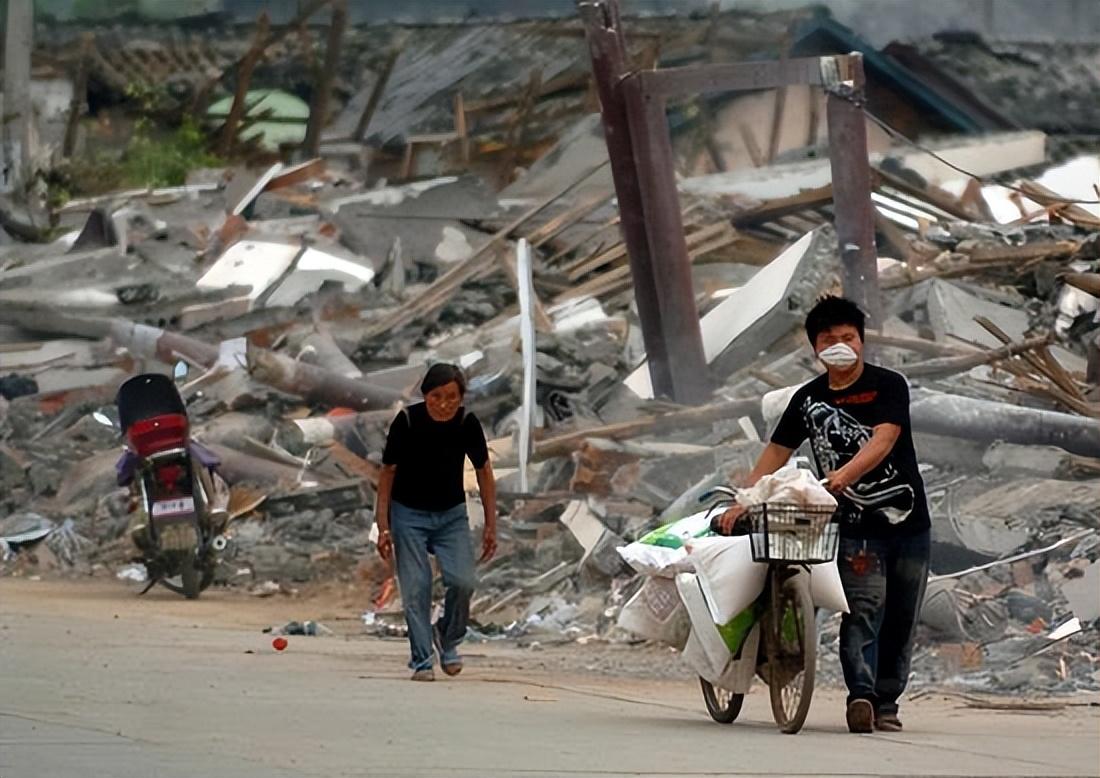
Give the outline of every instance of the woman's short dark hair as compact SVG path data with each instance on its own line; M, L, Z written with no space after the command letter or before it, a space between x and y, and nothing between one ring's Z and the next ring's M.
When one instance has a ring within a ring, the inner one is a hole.
M831 295L822 298L808 314L805 325L806 332L811 344L816 344L817 336L822 332L832 327L840 325L851 325L857 329L862 342L865 338L865 330L866 316L857 304L845 298Z
M425 396L433 390L453 382L457 384L461 395L465 395L467 387L466 377L462 369L456 365L445 363L436 363L429 368L420 386L421 394Z

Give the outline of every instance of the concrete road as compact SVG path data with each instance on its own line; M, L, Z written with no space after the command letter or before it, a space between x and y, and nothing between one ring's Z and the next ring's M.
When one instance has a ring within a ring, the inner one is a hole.
M0 778L195 778L289 778L293 776L638 776L747 775L1095 776L1100 774L1100 711L1086 706L1039 714L974 711L944 697L908 704L904 735L851 736L844 731L839 692L817 694L808 727L798 737L782 736L773 728L763 688L750 696L740 722L724 727L707 719L697 690L689 684L620 679L591 675L548 677L522 669L528 652L474 645L462 678L417 685L406 680L402 643L340 638L290 638L290 649L278 655L255 625L309 617L310 604L299 601L256 601L219 594L193 604L159 593L137 601L122 588L86 587L0 580Z

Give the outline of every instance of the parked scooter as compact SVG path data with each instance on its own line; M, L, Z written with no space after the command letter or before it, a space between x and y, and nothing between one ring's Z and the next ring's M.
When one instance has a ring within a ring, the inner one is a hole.
M228 517L225 509L217 506L218 457L190 438L186 407L172 379L160 374L141 374L124 382L117 394L118 425L101 412L94 415L98 422L113 425L125 438L127 449L116 465L119 486L130 486L134 500L130 534L150 577L142 595L158 583L193 600L213 582L219 554L227 545L224 531ZM177 378L186 375L185 366L176 368Z

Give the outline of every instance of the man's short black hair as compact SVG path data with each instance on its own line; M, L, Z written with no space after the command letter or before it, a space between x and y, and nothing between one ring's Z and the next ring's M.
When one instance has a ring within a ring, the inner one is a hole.
M852 325L858 330L861 342L865 339L865 330L866 316L859 306L845 298L831 295L822 298L808 314L805 325L806 332L811 344L815 346L817 337L820 333L832 327L840 325Z
M420 386L421 394L425 396L430 392L435 389L453 382L457 384L461 395L465 395L467 387L466 377L462 369L456 365L447 363L436 363L429 368Z

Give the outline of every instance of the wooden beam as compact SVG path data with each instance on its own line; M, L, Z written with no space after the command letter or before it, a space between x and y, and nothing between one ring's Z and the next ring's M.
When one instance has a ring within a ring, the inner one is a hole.
M1052 190L1042 185L1032 181L1025 181L1019 185L1028 198L1043 206L1058 207L1058 216L1063 219L1079 226L1094 230L1100 229L1100 219L1077 204L1068 203L1059 195Z
M803 211L820 207L829 204L833 198L833 189L830 183L822 187L803 190L794 195L767 201L752 209L736 215L732 221L735 226L747 226L766 222Z
M476 250L469 258L461 262L440 277L422 293L409 301L400 308L383 317L367 328L366 337L375 337L388 334L441 308L462 285L480 275L493 271L495 267L491 261L486 261L486 254L496 250L518 228L540 213L563 196L574 189L608 164L606 160L591 168L580 177L533 207L499 230Z
M754 167L758 168L763 166L766 161L753 132L752 128L747 124L743 122L737 122L737 128Z
M269 36L270 24L269 18L265 10L259 16L252 46L242 60L238 72L238 79L234 99L223 129L218 149L221 156L228 156L235 145L238 129L246 110L246 102L253 71L262 59L265 51L270 42Z
M566 210L537 229L528 236L528 240L535 249L539 248L562 232L586 217L610 199L610 193L601 192Z
M788 86L784 84L775 89L773 110L769 138L769 144L767 160L768 164L772 164L779 152L782 132L782 125L785 113L788 93ZM783 67L789 59L789 44L784 44L779 65Z
M878 167L874 167L873 171L878 180L876 190L883 184L934 206L941 211L964 221L973 221L977 215L968 209L956 198L937 188L923 188Z
M230 73L243 67L253 54L251 49L239 59L227 67L216 72L196 93L196 98L192 105L192 114L200 116L205 114L206 110L205 102L216 86ZM261 54L268 48L279 43L283 40L332 0L312 0L301 10L297 17L284 27L269 36ZM266 17L266 12L261 15Z
M459 139L460 145L460 159L464 165L468 165L471 157L470 152L471 148L468 130L467 116L462 91L457 91L454 97L454 122L455 132Z
M720 419L736 418L760 413L760 399L740 399L720 402L689 409L653 416L649 416L626 422L585 429L559 435L536 443L532 461L539 461L559 456L565 456L579 449L587 439L595 438L600 439L624 440L671 430L681 430L709 424Z
M1067 375L1059 364L1056 370L1050 366L1047 361L1035 355L1026 352L1021 355L1024 361L1038 373L1052 381L1058 388L1077 401L1084 401L1084 396L1077 384ZM985 316L977 316L975 321L1006 346L1012 345L1012 339L997 325Z
M591 240L593 240L603 232L610 228L618 225L621 221L621 215L616 215L576 240L564 247L546 261L546 265L555 265L562 259Z
M968 249L963 249L960 253L966 254L972 262L979 263L1024 262L1036 259L1051 259L1067 257L1073 254L1081 245L1075 241L1042 241L1019 246L992 245L992 246L981 245Z
M353 134L353 141L362 142L366 139L370 123L384 94L397 62L403 50L399 47L392 50L385 62L373 87L367 103L358 121Z
M80 122L86 108L88 78L95 41L95 33L82 33L79 58L76 74L73 83L73 93L68 115L62 149L62 157L71 158L75 150Z
M1049 344L1051 339L1049 335L1043 337L1033 338L1020 343L1010 343L996 349L970 354L932 359L922 362L900 366L896 369L908 378L922 378L945 377L968 371L976 367L995 363L1044 348Z
M822 84L822 58L793 58L785 62L745 62L669 68L638 73L643 90L649 97L669 99L687 95L732 91L756 91L794 84ZM828 58L840 63L848 61L847 54Z
M814 87L810 86L807 91L808 97L808 104L806 109L807 117L807 135L805 145L809 147L817 146L818 134L820 119L818 92Z
M348 0L332 0L332 13L323 66L314 88L308 125L303 147L308 156L315 157L319 154L321 136L329 118L329 106L333 86L339 65L348 16Z

